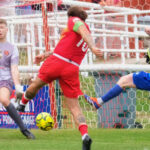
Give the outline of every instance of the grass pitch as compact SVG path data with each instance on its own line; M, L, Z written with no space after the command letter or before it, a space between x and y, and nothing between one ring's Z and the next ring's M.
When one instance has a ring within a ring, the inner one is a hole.
M46 131L36 130L32 130L36 137L36 140L29 140L24 137L20 132L19 130L13 129L0 129L0 150L81 150L81 137L78 131L76 130L63 129L57 130ZM150 129L91 129L90 128L89 133L93 140L92 149L93 150L150 150Z

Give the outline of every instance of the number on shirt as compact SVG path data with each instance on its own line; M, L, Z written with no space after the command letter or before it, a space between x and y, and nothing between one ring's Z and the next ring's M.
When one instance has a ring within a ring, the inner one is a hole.
M80 47L82 44L82 48L81 48L84 53L88 48L87 44L85 44L87 43L82 40L84 39L82 39L77 43L77 47Z

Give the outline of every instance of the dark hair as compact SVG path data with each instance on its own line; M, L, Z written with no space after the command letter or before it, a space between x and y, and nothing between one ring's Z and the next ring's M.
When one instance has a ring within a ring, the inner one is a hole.
M83 8L76 6L72 6L74 7L70 7L67 13L68 17L73 16L71 17L75 16L73 17L78 17L82 20L85 21L86 20L88 16L85 10L83 10Z
M0 24L5 24L7 27L7 23L5 19L1 19L0 17Z

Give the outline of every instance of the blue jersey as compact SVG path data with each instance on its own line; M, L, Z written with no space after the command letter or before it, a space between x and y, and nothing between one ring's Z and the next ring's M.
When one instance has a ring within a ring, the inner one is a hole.
M150 73L147 73L143 71L137 73L133 73L133 81L137 88L142 90L146 90L150 91Z

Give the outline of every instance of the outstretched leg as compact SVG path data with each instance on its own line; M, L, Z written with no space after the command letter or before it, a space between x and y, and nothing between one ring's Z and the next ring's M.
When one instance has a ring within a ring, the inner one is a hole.
M35 96L40 88L44 86L46 83L41 80L41 79L37 77L29 86L23 96L19 106L17 108L18 111L24 112L25 111L25 107L28 102L35 97Z
M127 75L126 75L120 78L119 80L114 87L109 90L106 94L101 97L97 98L93 98L88 96L89 95L84 95L85 99L97 109L103 105L105 103L117 96L124 90L122 89L129 87L136 88L136 86L133 81L133 74L129 74Z

